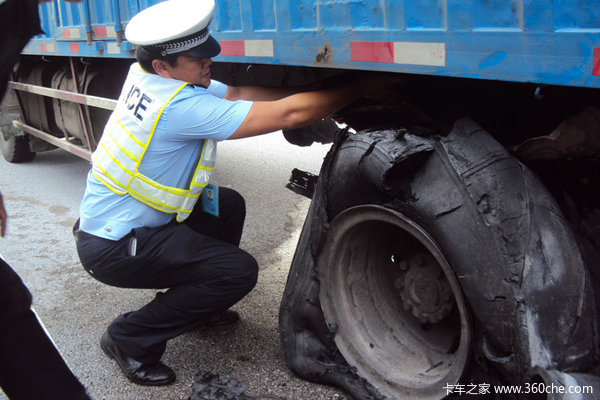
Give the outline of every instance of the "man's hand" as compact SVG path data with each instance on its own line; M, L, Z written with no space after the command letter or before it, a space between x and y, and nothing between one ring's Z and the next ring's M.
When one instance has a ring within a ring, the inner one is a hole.
M0 237L4 237L6 231L7 221L7 214L4 206L3 199L1 193L0 194Z

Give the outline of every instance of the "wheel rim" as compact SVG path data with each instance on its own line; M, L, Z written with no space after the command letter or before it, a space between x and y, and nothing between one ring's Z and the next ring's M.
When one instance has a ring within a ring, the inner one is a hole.
M468 313L460 287L447 261L430 236L421 228L402 214L384 207L368 205L350 208L338 215L331 224L325 248L318 261L321 305L330 328L335 334L336 345L348 363L364 378L384 395L391 398L440 399L446 396L448 385L457 384L467 364L471 335Z

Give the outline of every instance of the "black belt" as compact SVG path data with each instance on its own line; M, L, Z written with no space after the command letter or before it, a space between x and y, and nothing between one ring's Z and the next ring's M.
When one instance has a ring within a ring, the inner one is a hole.
M94 238L103 241L113 242L114 243L119 241L119 240L115 240L107 239L88 233L80 229L79 224L81 219L77 219L77 220L73 227L72 231L76 241L77 241L84 238ZM133 236L133 231L126 235L122 238L120 240L122 240L131 236Z

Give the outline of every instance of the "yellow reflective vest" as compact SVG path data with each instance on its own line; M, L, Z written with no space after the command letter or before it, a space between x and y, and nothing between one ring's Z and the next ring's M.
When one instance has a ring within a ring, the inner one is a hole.
M205 139L200 157L188 187L184 188L173 187L161 184L139 172L139 168L151 141L162 113L169 103L187 84L181 81L163 78L157 75L144 72L137 62L131 68L114 111L110 117L98 146L92 157L92 172L101 182L114 192L120 195L128 194L147 205L163 212L177 214L176 218L178 222L185 220L190 214L204 187L208 184L211 172L214 168L216 160L216 140Z

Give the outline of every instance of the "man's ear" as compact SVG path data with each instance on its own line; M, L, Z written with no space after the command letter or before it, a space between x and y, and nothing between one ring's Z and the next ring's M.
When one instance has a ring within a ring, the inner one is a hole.
M157 74L162 77L168 78L172 78L171 75L167 69L166 62L167 61L156 59L155 58L152 62L152 66Z

